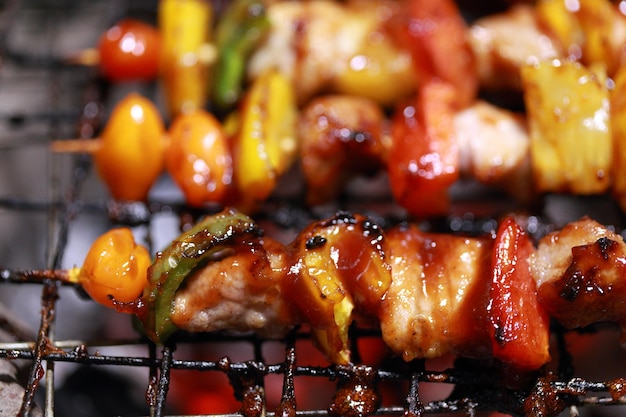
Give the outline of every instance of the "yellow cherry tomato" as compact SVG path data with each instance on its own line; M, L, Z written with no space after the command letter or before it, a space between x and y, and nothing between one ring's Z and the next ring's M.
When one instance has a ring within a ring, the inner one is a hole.
M111 194L115 199L124 200L145 200L152 185L163 170L164 138L165 127L158 109L151 101L136 93L131 93L115 106L101 135L101 147L93 154L98 173L107 186Z
M189 205L198 206L208 202L222 202L226 195L232 181L232 158L225 134L219 121L210 113L199 108L191 112L179 114L172 123L169 130L169 146L166 155L166 169L183 192Z
M129 303L138 299L147 284L147 270L151 263L151 258L148 250L144 247L135 243L132 233L129 228L117 228L109 231L100 236L93 244L88 253L78 276L78 281L85 290L95 301L108 307L116 308L115 302Z

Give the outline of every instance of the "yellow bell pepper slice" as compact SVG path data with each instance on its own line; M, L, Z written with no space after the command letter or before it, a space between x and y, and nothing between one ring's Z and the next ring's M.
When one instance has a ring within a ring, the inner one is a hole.
M160 0L158 10L158 25L162 35L162 48L161 77L167 108L172 117L183 111L190 111L204 106L208 99L209 70L216 54L210 42L213 13L211 2L203 0Z
M622 53L622 36L618 34L623 30L620 26L625 24L619 20L623 19L616 7L608 0L584 0L573 2L562 0L542 0L536 4L537 18L540 24L551 35L559 41L571 58L578 59L587 66L604 65L607 69L607 73L613 75L620 65Z
M256 80L245 97L239 115L240 128L234 139L233 161L235 165L235 181L243 200L244 207L249 204L253 205L266 199L272 192L279 177L292 165L297 152L296 129L297 108L292 84L280 73L271 69Z

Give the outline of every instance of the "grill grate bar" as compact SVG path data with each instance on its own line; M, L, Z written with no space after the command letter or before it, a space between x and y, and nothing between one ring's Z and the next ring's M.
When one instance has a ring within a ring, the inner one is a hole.
M41 315L42 319L38 334L37 340L33 354L33 359L28 378L26 391L23 399L21 408L17 417L27 416L32 407L35 393L44 374L43 367L43 357L47 348L49 337L50 325L54 319L54 306L57 295L57 289L56 284L48 283L44 284L42 300L42 310ZM51 394L47 393L46 398L50 398Z
M154 415L162 415L170 382L171 369L183 369L201 371L211 371L244 374L250 370L250 363L229 362L226 370L223 362L178 360L173 359L173 348L165 347L161 358L99 355L88 355L78 349L73 352L38 354L50 349L50 346L43 346L33 351L26 351L0 348L0 358L35 360L37 374L29 388L34 393L42 372L41 364L45 361L49 363L68 362L79 364L124 366L157 368L158 372L155 400L152 404ZM432 401L422 405L418 390L420 382L431 382L435 380L453 380L445 374L452 371L439 372L429 371L412 373L410 377L410 387L406 396L407 406L380 407L377 411L376 415L399 415L406 412L410 415L422 415L426 413L463 412L471 413L474 408L481 409L475 395L449 399L444 401ZM549 383L554 395L564 396L570 405L599 406L609 406L626 405L626 397L616 395L623 391L626 381L622 379L605 382L586 381L580 378L575 378L569 381L554 381ZM287 407L283 404L294 401L293 381L298 375L316 376L333 380L346 373L336 369L301 367L295 366L295 346L288 349L287 362L282 364L266 365L261 363L253 365L254 369L261 370L263 376L274 374L282 374L284 379L282 404L280 410ZM406 375L378 371L380 379L405 380ZM457 377L457 383L463 383L466 388L476 383L476 375ZM298 415L327 415L327 410L293 410ZM478 387L493 390L486 391L486 395L495 394L498 388L478 383ZM517 392L511 391L508 399L526 395L524 391ZM24 410L28 409L33 401L31 396L24 404ZM610 393L605 396L585 396L590 393ZM268 411L266 415L271 416L282 413ZM494 403L492 397L490 406Z
M74 344L73 349L66 352L45 335L51 330L42 324L37 343L0 344L0 358L33 360L27 393L32 393L24 399L23 411L30 407L39 381L43 375L43 361L48 363L47 372L54 373L50 364L65 362L80 364L141 367L150 369L154 386L155 395L150 403L153 415L163 415L173 369L222 372L238 378L250 374L251 370L258 373L260 384L265 376L273 374L283 375L283 391L280 410L291 409L298 415L328 415L326 410L314 410L308 413L295 409L294 379L299 376L314 376L332 381L351 375L355 371L353 367L331 366L312 367L296 365L296 355L295 342L285 342L285 363L267 364L263 362L232 362L226 358L216 361L174 359L175 346L163 347L161 357L157 359L155 344L136 341L136 345L147 347L151 353L146 357L90 354L85 343ZM511 404L528 395L524 390L504 392L490 373L477 374L472 367L465 369L463 364L444 371L431 371L426 369L424 360L413 362L405 371L395 371L387 369L376 369L376 376L381 381L409 381L405 406L380 407L375 414L382 415L397 415L405 413L412 416L427 413L464 412L471 416L475 409L483 409L481 403L493 405L495 396L501 396L505 404ZM570 405L593 406L626 405L626 379L619 378L611 381L601 382L588 381L581 378L573 378L569 380L551 380L547 382L551 395L563 398L565 403ZM467 392L459 398L453 396L444 401L420 402L419 385L424 382L455 384L463 388L459 392ZM53 296L56 287L45 286L47 292ZM52 313L55 306L51 302L44 310ZM586 396L591 393L609 393L604 396ZM111 346L120 346L121 342L110 341ZM72 345L69 341L60 342L68 347ZM243 337L242 342L250 343ZM490 400L484 401L486 395ZM268 411L266 415L274 415Z
M155 417L162 417L164 408L166 403L166 399L170 384L170 371L172 366L173 354L171 347L164 347L162 354L162 358L161 365L159 369L158 383L156 397L156 404L150 404L151 408L151 414Z
M422 374L423 368L421 371L415 370L411 375L409 390L406 400L407 406L407 417L411 417L418 416L422 415L425 410L423 405L421 402L419 394L419 387L420 375ZM419 361L422 369L425 361Z

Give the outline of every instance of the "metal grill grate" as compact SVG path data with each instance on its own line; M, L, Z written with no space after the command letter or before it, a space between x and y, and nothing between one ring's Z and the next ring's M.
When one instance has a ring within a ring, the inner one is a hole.
M93 176L89 157L50 155L47 145L51 139L95 135L106 116L106 104L115 101L129 88L141 88L154 97L154 86L109 86L97 80L91 70L63 65L61 57L92 44L100 32L117 17L130 13L153 14L155 2L4 1L1 14L0 127L0 301L9 308L0 309L0 361L22 370L14 380L5 378L0 366L0 384L23 383L24 398L18 401L19 415L143 415L160 416L192 412L191 404L181 404L180 398L197 403L195 415L294 416L358 415L365 410L332 408L334 403L357 392L366 392L363 408L375 403L370 398L382 396L382 405L370 411L377 415L474 415L487 410L522 415L524 401L537 407L537 415L547 415L556 409L573 416L590 409L621 413L626 405L626 370L612 365L610 374L600 374L572 344L605 338L608 346L618 346L619 330L610 327L586 334L554 331L556 361L548 374L538 376L527 388L507 389L502 383L506 370L467 360L417 361L408 365L372 352L382 349L378 333L353 329L355 366L328 366L311 346L306 329L300 329L282 341L268 341L249 336L215 334L183 335L170 345L160 348L139 337L127 317L103 309L81 296L80 289L63 286L51 279L55 271L81 263L89 241L113 224L128 224L154 248L162 247L176 232L186 210L167 178L157 185L151 204L120 204L108 201L99 181ZM271 206L261 214L288 235L301 227L317 215L288 204ZM454 230L468 226L480 231L490 224L458 218L443 226ZM623 363L624 355L609 349L611 364ZM91 396L81 383L95 387Z

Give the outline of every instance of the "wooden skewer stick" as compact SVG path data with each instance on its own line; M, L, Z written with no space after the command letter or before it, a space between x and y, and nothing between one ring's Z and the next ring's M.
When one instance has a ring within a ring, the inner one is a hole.
M96 137L94 138L87 138L65 139L54 140L50 142L50 148L52 152L59 153L75 153L93 154L100 150L104 146L103 139ZM169 144L170 138L166 132L161 138L167 148Z
M100 54L97 48L86 48L71 55L64 59L65 64L92 67L98 66L100 63ZM197 53L197 58L199 62L205 65L212 65L217 61L218 53L216 46L211 43L205 43L198 48Z
M100 65L100 55L98 49L94 48L86 48L66 58L64 62L71 65L75 65L93 67Z
M42 283L48 281L58 281L65 284L77 284L81 268L75 267L68 270L30 270L14 269L0 268L0 281L4 281L18 283L24 282L35 283Z
M98 138L93 138L87 139L79 138L77 139L65 139L52 141L50 148L52 152L59 153L80 153L93 154L103 147L102 140Z

